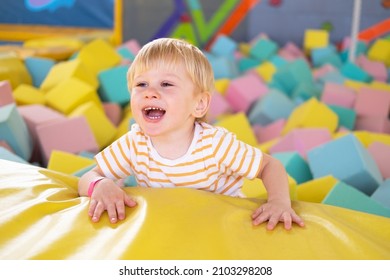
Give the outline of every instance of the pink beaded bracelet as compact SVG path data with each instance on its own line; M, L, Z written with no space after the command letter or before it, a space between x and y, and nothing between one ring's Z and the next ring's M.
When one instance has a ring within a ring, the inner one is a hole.
M92 194L97 183L103 179L107 178L105 177L98 177L96 178L90 182L88 190L88 193L87 193L90 198Z

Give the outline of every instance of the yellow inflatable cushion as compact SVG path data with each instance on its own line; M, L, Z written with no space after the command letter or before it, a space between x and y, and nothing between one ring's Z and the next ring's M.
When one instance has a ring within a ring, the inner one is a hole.
M0 259L136 259L140 260L153 259L187 260L266 259L390 259L390 219L331 206L306 202L293 201L293 207L305 220L306 228L295 227L287 232L280 223L273 231L267 231L264 225L252 226L250 216L253 210L265 200L257 199L234 198L192 189L167 189L127 188L126 191L134 195L139 205L134 209L127 208L127 219L114 225L110 224L105 213L99 223L92 223L89 219L87 213L90 198L78 196L76 189L78 178L26 164L0 160L0 244Z

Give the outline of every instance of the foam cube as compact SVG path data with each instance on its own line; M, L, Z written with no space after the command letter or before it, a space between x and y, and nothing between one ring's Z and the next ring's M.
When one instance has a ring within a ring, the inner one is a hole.
M26 67L30 74L32 79L32 83L34 87L39 88L43 82L53 66L56 64L55 60L47 58L39 57L26 57L24 61Z
M388 117L390 110L390 92L381 90L372 89L368 87L362 87L359 91L355 103L354 108L358 116L375 116Z
M305 60L305 56L304 52L294 43L292 42L288 42L282 47L284 48L279 49L279 50L278 54L282 57L287 59L288 60L294 60L300 58L304 58Z
M73 111L70 115L70 117L83 116L85 117L94 135L98 145L100 149L104 148L112 142L117 130L115 126L111 122L105 114L95 103L91 101L81 105Z
M45 97L44 93L37 88L31 85L21 84L17 86L13 93L14 98L17 104L19 105L40 104L45 104Z
M2 159L15 162L26 164L28 164L30 163L21 157L13 153L7 149L3 147L0 146L0 159Z
M238 59L238 68L240 73L243 73L252 69L256 68L259 64L260 62L257 60L253 58L247 57L243 57Z
M304 40L303 44L304 50L306 53L310 53L312 49L316 48L320 48L327 47L329 44L329 35L328 31L325 30L321 30L309 29L305 31L304 36Z
M70 113L76 108L82 104L91 100L98 104L101 109L103 109L98 95L94 89L88 84L76 78L70 78L63 81L56 86L51 89L46 95L47 105L66 115Z
M117 50L118 54L122 57L122 64L124 60L125 61L129 62L129 64L135 59L135 55L128 49L124 47L118 47Z
M272 83L276 83L279 84L283 92L287 93L289 97L298 84L303 83L313 83L313 78L309 64L305 60L301 59L297 59L279 67L274 74L272 79Z
M324 204L336 206L354 210L371 214L378 215L386 217L390 217L390 208L387 208L370 197L366 194L351 186L346 183L342 182L338 182L327 195L322 202Z
M380 185L372 195L371 198L384 206L390 209L390 179L387 179Z
M223 56L217 57L212 55L208 55L207 57L212 67L214 76L216 80L221 79L232 79L238 76L239 75L239 71L236 64L235 63L231 58L228 58Z
M297 200L317 203L321 203L330 191L338 181L335 177L330 175L314 179L311 180L298 185L296 189L296 194Z
M347 62L343 64L343 65L340 69L341 73L346 77L353 80L359 81L364 83L368 83L372 81L373 77L366 72L366 71L354 63L348 62Z
M338 72L338 69L334 67L335 66L328 64L326 64L314 69L313 69L312 73L314 80L317 80L323 76L324 76L329 73L336 72Z
M333 105L342 106L348 108L354 108L354 104L357 96L355 91L352 89L340 84L329 82L325 82L321 97L321 101L329 105Z
M131 39L122 43L120 47L124 47L128 49L131 53L135 55L140 51L141 47L138 41L134 39Z
M217 37L212 44L210 49L211 53L217 56L225 56L232 57L237 49L238 48L238 44L231 38L225 35L218 35Z
M390 121L387 117L379 116L360 116L362 117L357 117L357 119L355 125L355 130L364 130L372 132L383 133L385 133L390 134Z
M81 169L95 164L94 160L90 159L70 153L58 150L53 150L50 157L47 168L50 170L58 171L67 174L71 174Z
M212 123L219 117L223 115L231 113L233 111L230 105L222 95L218 92L214 92L211 98L209 110L208 109L207 117L208 121Z
M108 118L113 124L115 126L119 125L122 115L122 109L120 105L116 103L103 103L104 112Z
M225 97L228 102L235 112L247 112L252 104L257 100L263 96L268 92L268 88L266 84L262 82L260 78L256 75L252 73L248 73L230 81Z
M314 148L307 153L308 162L314 178L318 178L328 175L332 175L336 178L352 186L370 196L383 181L380 171L373 158L353 134L349 134Z
M13 91L9 80L3 80L5 81L0 81L0 107L2 106L11 104L15 102L13 96Z
M269 82L271 81L273 76L277 69L274 64L268 61L265 61L262 63L255 69L258 74L265 82Z
M216 126L220 126L225 128L230 131L236 134L237 138L238 139L250 145L255 146L257 145L257 140L247 117L242 111L241 113L237 113L229 116L227 116L220 120L215 123Z
M299 184L303 183L312 179L313 178L311 172L307 163L303 157L301 157L299 153L295 152L283 152L281 153L273 153L272 156L282 162L288 174Z
M368 51L367 55L370 60L383 62L388 67L390 67L390 42L389 40L381 39L377 39L371 46Z
M313 83L307 82L299 82L291 94L291 98L297 103L302 102L300 101L305 101L313 97L319 99L320 97L321 92L318 86Z
M37 136L40 146L42 154L42 159L45 165L47 164L51 156L52 150L58 150L71 153L76 154L82 151L89 151L95 153L99 151L99 147L96 141L93 133L86 120L82 115L81 117L68 118L64 120L46 123L38 126L36 130L37 132Z
M374 61L370 60L364 55L360 55L357 59L357 64L370 75L376 80L384 82L388 81L387 80L388 75L386 67L384 63L380 61Z
M278 52L278 47L277 43L269 39L264 38L260 38L253 44L250 50L249 54L253 57L260 60L260 61L264 61L269 59Z
M11 104L0 107L0 140L6 141L8 144L18 156L27 161L30 159L32 152L32 140L28 130L27 126L22 117L19 113L15 104Z
M296 128L327 128L330 132L334 132L338 126L338 118L337 114L333 112L330 108L323 103L318 101L316 98L312 98L295 108L291 114L283 130L283 134L286 134L292 130Z
M214 84L215 90L219 93L224 96L227 89L229 85L230 81L229 79L217 79Z
M98 81L97 77L86 68L80 60L75 59L73 60L60 62L54 65L44 79L41 84L40 89L45 92L49 91L55 87L60 83L65 80L72 78L76 78L85 83L89 84L95 91L98 87Z
M0 57L0 81L5 80L9 80L12 88L16 88L20 84L32 84L32 79L23 61L15 53L11 52L7 53L4 51Z
M282 119L280 119L276 121L265 126L257 125L253 125L253 129L256 136L257 140L259 143L263 143L277 138L281 136L281 133L286 122L286 120Z
M44 106L40 104L34 104L32 105L27 105L18 107L18 111L23 118L27 126L31 136L35 143L38 141L37 136L37 127L44 124L53 123L57 121L66 121L66 116L48 107Z
M343 127L349 130L353 130L355 126L356 118L356 113L354 110L340 106L333 105L329 105L329 108L334 112L337 114L339 121L339 127Z
M272 89L261 98L254 102L248 113L248 117L251 124L267 125L277 120L282 119L287 119L295 107L295 103L283 93L275 89Z
M343 64L343 63L340 57L337 52L336 48L332 45L328 45L328 46L320 48L315 48L311 50L311 56L313 67L319 67L323 65L332 65L337 68L340 68Z
M102 71L118 65L121 61L121 57L116 51L113 46L106 41L102 39L95 39L82 47L80 51L77 59L81 60L82 62L88 70L90 72L96 76Z
M109 69L101 71L98 75L99 83L100 83L100 87L98 91L101 97L102 101L107 102L113 102L121 104L123 106L129 103L130 99L130 94L128 88L126 76L127 76L128 66L116 66L118 67L113 67Z
M390 146L380 142L373 142L373 143L369 145L367 149L369 153L370 153L377 165L381 173L383 178L390 178Z
M328 129L324 128L301 128L303 129L296 128L284 136L274 145L270 149L270 153L276 153L294 151L298 152L303 158L307 158L307 153L312 149L316 147L326 143L332 140L332 137Z

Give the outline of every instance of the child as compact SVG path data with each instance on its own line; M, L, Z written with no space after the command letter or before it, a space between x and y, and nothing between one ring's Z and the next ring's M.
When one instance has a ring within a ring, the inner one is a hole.
M267 229L272 230L279 221L284 222L285 229L290 229L293 221L303 227L304 223L291 207L287 174L281 163L258 149L236 139L234 135L222 128L214 127L203 121L209 107L214 84L213 71L205 55L196 47L179 39L161 38L146 44L140 51L130 67L127 76L129 89L131 93L131 111L136 122L126 134L95 156L97 166L82 176L79 182L79 194L91 196L89 212L93 222L98 222L103 212L107 211L111 224L125 218L125 207L136 207L136 202L114 181L134 174L139 186L148 187L188 187L233 196L242 196L240 192L244 177L251 179L258 177L263 181L268 193L268 201L255 210L251 217L255 226L267 221Z

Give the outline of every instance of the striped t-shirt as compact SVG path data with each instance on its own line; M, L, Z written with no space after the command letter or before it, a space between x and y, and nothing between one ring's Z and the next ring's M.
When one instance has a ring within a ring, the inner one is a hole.
M215 127L205 123L196 122L193 140L186 154L179 158L172 160L161 157L155 149L149 137L145 135L137 124L132 125L131 130L102 151L95 158L99 167L107 178L116 179L125 178L130 175L134 175L139 186L161 188L186 187L210 191L232 196L241 196L240 190L242 186L244 177L251 179L255 178L258 174L261 166L263 155L260 150L237 139L234 134L221 127Z

